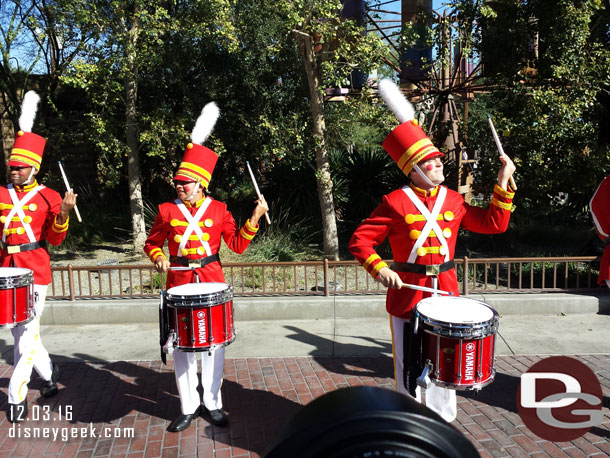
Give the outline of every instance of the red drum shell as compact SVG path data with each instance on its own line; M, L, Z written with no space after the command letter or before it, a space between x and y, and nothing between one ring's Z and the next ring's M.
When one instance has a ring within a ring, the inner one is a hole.
M434 384L458 390L478 390L492 382L495 376L495 337L498 326L498 314L492 307L481 302L459 297L430 297L419 302L416 307L416 318L421 336L420 361L431 367L429 376ZM444 314L452 315L445 321Z
M193 352L206 351L212 348L230 344L236 337L233 318L233 291L230 285L222 283L196 283L170 288L165 295L169 324L169 328L173 330L176 338L175 347L180 350Z
M30 269L9 267L0 267L0 328L12 328L12 327L25 324L32 320L35 316L33 285L33 273Z

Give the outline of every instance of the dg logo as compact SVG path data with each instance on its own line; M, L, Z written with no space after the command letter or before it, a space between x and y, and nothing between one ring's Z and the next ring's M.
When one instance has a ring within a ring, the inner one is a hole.
M544 358L532 366L522 375L517 395L517 403L520 416L526 426L540 438L555 442L571 441L585 434L594 426L598 426L603 423L602 404L602 391L600 383L593 371L585 364L573 358L562 356Z

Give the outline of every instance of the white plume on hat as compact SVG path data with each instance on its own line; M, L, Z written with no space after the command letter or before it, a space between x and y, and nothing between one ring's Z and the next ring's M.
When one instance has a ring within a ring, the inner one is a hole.
M19 126L22 131L27 132L32 132L32 129L37 110L37 106L40 99L39 95L34 91L28 91L25 95L22 103L21 110L21 114L19 120Z
M385 102L398 119L401 124L414 119L415 113L414 109L411 103L408 101L395 83L389 79L384 79L378 82L378 89L379 93Z
M206 104L196 122L191 135L192 142L196 144L202 145L208 137L212 131L220 114L219 107L213 102Z

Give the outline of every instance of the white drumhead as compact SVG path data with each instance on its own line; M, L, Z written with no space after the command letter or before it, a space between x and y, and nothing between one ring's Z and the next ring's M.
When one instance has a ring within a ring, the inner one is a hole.
M494 315L493 309L481 302L467 298L460 297L438 296L424 299L417 304L417 312L424 316L436 321L440 321L450 323L479 323L486 322L492 319Z
M173 287L167 290L167 294L177 296L198 296L207 294L211 294L223 291L229 288L229 285L225 283L215 282L206 282L202 283L191 283Z
M0 278L17 277L24 275L28 275L27 274L32 272L31 270L26 268L12 267L0 267Z

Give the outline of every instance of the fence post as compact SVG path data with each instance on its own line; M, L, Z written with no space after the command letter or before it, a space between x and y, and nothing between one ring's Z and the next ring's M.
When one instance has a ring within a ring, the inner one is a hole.
M463 272L463 295L468 295L468 274L469 270L468 257L464 255Z
M72 264L68 264L68 279L69 289L70 299L71 301L75 301L75 292L73 278L73 268Z
M328 259L324 257L323 261L323 265L324 285L324 296L327 297L329 296L329 268Z

